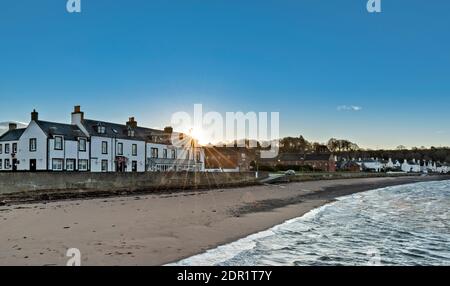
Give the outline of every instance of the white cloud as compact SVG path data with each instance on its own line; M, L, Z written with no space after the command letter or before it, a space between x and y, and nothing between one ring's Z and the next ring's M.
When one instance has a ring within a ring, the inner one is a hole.
M439 135L445 134L448 132L444 130L439 130L435 132L437 133L435 134L441 134Z
M362 109L362 107L361 106L349 105L341 105L337 107L337 110L340 111L361 111Z

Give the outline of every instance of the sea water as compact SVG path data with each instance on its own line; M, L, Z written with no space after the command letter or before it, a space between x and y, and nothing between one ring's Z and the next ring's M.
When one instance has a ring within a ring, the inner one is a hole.
M201 254L180 261L174 265L244 265L255 266L276 265L297 266L320 265L450 265L450 181L428 182L377 189L340 198L335 202L311 211L303 216L286 222L271 229L250 236L232 243L218 247Z

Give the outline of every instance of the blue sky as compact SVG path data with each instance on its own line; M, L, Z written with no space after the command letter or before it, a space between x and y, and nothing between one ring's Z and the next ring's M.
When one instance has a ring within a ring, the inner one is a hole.
M366 10L366 0L279 0L275 1L223 0L113 0L82 0L82 14L70 14L65 11L66 0L3 0L0 6L0 97L2 104L0 122L12 120L28 122L30 109L37 108L42 119L68 122L73 105L80 104L89 118L123 122L133 114L140 124L152 127L162 127L169 124L171 113L178 111L192 111L194 103L202 103L206 111L280 111L281 136L304 134L310 140L326 141L330 137L347 138L369 148L394 147L401 144L408 146L450 145L450 32L449 1L441 0L424 1L382 0L382 14L369 14Z

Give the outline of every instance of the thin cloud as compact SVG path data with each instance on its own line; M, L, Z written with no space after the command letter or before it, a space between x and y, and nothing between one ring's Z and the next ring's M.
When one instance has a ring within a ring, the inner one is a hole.
M362 107L361 106L349 105L341 105L337 107L337 110L340 111L361 111L362 109Z

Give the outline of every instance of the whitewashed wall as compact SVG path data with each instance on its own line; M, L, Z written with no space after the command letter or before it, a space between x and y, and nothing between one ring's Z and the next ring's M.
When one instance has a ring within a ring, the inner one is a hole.
M19 163L18 166L18 170L29 170L30 163L30 159L36 159L36 170L47 170L47 136L37 124L33 121L31 121L19 140L18 145L17 158ZM29 140L32 138L36 138L36 152L29 152Z

